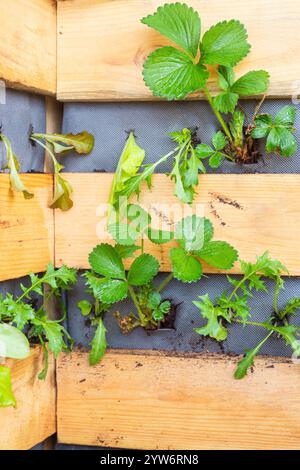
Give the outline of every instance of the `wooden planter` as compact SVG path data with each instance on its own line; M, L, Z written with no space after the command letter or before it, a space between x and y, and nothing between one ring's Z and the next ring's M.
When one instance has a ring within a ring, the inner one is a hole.
M57 364L57 411L55 403L55 367L52 359L46 383L36 379L41 366L41 351L36 347L28 360L10 362L13 373L13 385L18 403L18 409L1 409L0 448L26 449L31 447L56 431L56 416L59 441L67 443L132 448L247 449L300 448L300 366L285 359L258 357L255 373L242 381L234 381L231 375L237 360L226 356L200 355L175 356L161 353L126 351L110 351L98 367L89 368L86 353L78 352L60 357ZM10 86L74 101L153 100L142 80L141 70L144 59L153 48L166 43L159 35L139 23L139 19L166 1L103 0L17 0L7 2L0 35L0 77ZM95 208L106 202L112 176L100 174L65 174L74 188L74 209L64 214L47 209L54 188L52 175L23 175L25 185L35 191L35 198L29 201L9 191L8 176L0 174L0 280L16 278L33 271L43 271L51 260L57 267L64 263L80 268L88 268L87 254L99 240L95 231L99 220ZM283 260L292 275L300 275L299 239L300 235L300 175L205 175L201 176L197 202L204 203L204 214L210 217L213 210L230 225L215 224L216 237L229 241L239 249L242 258L251 260L268 248L271 255ZM300 61L287 59L292 53L297 58L300 53L299 3L295 0L264 2L259 1L208 0L187 0L189 4L201 10L204 30L220 19L236 17L246 24L252 46L251 54L238 68L238 74L253 69L267 69L271 75L269 97L289 97L297 92L297 84L300 78ZM151 202L175 202L171 184L165 175L155 175L153 192L143 194L141 202L147 206ZM59 131L60 107L54 100L47 99L47 132ZM164 271L170 268L165 249L158 252L152 244L150 251L159 257ZM221 202L215 188L221 188L222 196L238 201L242 209ZM14 34L17 20L19 34ZM237 265L231 272L239 273Z
M39 380L37 376L43 367L43 354L40 347L32 347L30 357L24 360L7 360L7 365L11 368L12 378L12 384L17 403L17 408L0 408L1 423L0 432L0 450L24 450L29 449L42 441L56 432L56 388L54 371L55 367L53 356L49 355L49 370L45 381Z

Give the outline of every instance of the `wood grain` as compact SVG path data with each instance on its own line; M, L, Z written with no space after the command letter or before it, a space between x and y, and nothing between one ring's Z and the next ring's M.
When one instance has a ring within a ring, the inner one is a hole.
M89 101L124 100L153 100L151 93L143 83L142 74L142 65L148 54L158 47L169 43L160 35L139 22L141 18L155 11L158 6L175 0L108 0L104 1L94 0L69 0L58 2L58 98L62 100L85 100ZM270 97L289 96L295 93L299 87L300 71L300 62L295 59L300 53L300 3L296 0L254 0L250 2L246 0L188 0L186 3L198 10L202 21L203 33L212 25L220 21L235 18L244 23L248 31L249 41L252 46L251 52L236 69L239 76L252 69L267 69L272 77L268 93ZM211 90L215 92L215 85L211 84Z
M42 352L40 347L32 348L31 356L27 359L18 361L14 360L7 360L7 365L11 367L12 373L12 381L13 389L17 402L17 408L0 408L0 450L26 450L31 448L56 432L56 398L55 367L52 354L49 357L49 369L46 380L42 381L37 378L37 374L41 371L43 367Z
M56 0L0 0L0 16L1 20L0 39L0 78L4 80L7 86L17 88L24 89L40 93L55 95L56 89Z
M240 382L231 377L238 359L221 355L200 355L178 356L152 352L110 351L98 366L88 367L87 353L75 352L70 355L61 355L57 367L58 391L58 441L65 443L139 449L298 449L300 444L300 404L299 399L300 365L292 364L288 359L257 357L255 371Z
M238 249L242 259L253 260L267 250L286 265L291 275L300 275L299 241L300 237L300 207L298 203L300 196L300 175L201 175L194 207L201 214L211 219L215 230L215 239L226 240ZM79 268L88 268L88 255L97 243L112 241L106 231L105 204L108 200L112 176L111 174L84 174L65 174L66 178L70 181L74 189L74 207L66 213L56 211L55 222L56 266L64 263ZM181 220L183 207L174 195L174 185L166 175L154 175L152 191L141 191L140 204L150 211L154 218L153 226L159 227L158 220L163 220L162 228L173 229L174 221ZM170 266L168 252L172 242L165 245L155 245L145 240L145 250L160 258L162 271L170 271ZM213 268L205 266L205 272L217 272ZM239 273L239 267L237 263L231 272ZM168 209L172 209L174 213L167 213ZM185 211L189 211L188 207L184 206ZM159 215L155 221L155 214Z
M44 174L26 175L20 175L26 187L35 194L34 198L30 200L25 200L22 193L18 193L10 191L9 176L6 174L0 174L0 281L16 278L26 275L30 272L41 272L45 270L49 262L54 262L54 224L53 211L47 207L51 200L53 184L53 176Z

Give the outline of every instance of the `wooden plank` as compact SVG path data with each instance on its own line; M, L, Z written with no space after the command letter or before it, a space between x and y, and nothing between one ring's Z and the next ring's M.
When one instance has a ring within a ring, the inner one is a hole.
M0 173L0 256L1 261L0 268L0 281L15 278L26 275L30 272L40 272L45 270L48 263L54 261L54 224L53 211L48 208L52 195L53 179L53 175L39 174L32 175L26 174L20 176L27 188L36 194L32 200L24 200L22 193L15 193L10 190L9 175Z
M291 275L300 275L300 257L298 248L300 236L300 207L298 203L300 196L300 175L220 175L201 175L194 206L200 214L210 218L214 226L216 239L226 240L238 249L242 259L252 260L266 250L279 259L287 266ZM64 174L74 188L74 207L66 213L55 212L56 263L59 267L62 263L80 268L88 268L88 254L97 243L111 241L105 229L104 206L108 198L112 178L112 174ZM150 211L152 215L161 214L163 222L162 228L173 228L173 221L181 220L183 207L174 195L174 185L166 175L154 175L152 191L141 191L140 204ZM170 271L168 252L172 243L164 245L155 245L145 240L145 250L160 258L162 271ZM205 272L217 272L210 267L205 266ZM239 273L238 263L230 272ZM185 211L189 211L188 206L184 206ZM157 221L152 224L158 228Z
M140 23L140 19L148 14L153 13L159 5L166 3L166 0L109 0L103 1L93 0L58 1L58 98L62 100L86 100L91 101L120 100L153 100L151 93L143 83L142 74L142 65L148 54L158 47L169 43L161 35ZM300 55L300 3L296 0L286 0L283 4L282 0L254 0L250 3L246 0L188 0L187 3L199 11L202 21L202 31L206 31L212 25L220 21L234 18L238 19L246 25L252 47L250 54L237 68L238 76L252 69L267 69L272 76L268 95L272 97L289 96L295 92L300 75L300 62L292 59ZM212 92L216 87L211 84Z
M98 366L88 367L87 353L75 352L70 355L61 355L57 365L58 395L57 409L58 417L58 441L65 443L139 449L298 449L300 444L300 402L299 397L300 375L300 364L292 364L287 358L257 358L254 372L239 382L232 377L237 359L221 355L199 355L179 356L152 352L110 351Z
M1 20L0 39L0 78L4 80L7 86L16 88L25 89L40 93L54 95L56 91L56 0L0 0L0 16Z
M0 434L0 450L26 450L31 448L56 432L56 398L55 367L52 354L49 357L49 368L46 380L42 381L37 378L38 372L42 370L43 364L42 351L40 347L34 347L30 357L24 360L8 360L7 363L12 369L12 383L17 402L17 408L0 408L1 421Z

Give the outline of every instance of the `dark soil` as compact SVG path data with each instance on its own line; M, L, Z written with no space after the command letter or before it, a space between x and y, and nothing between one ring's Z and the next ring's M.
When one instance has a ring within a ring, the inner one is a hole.
M164 320L160 322L159 329L174 329L175 331L175 324L177 312L177 310L180 304L176 304L172 303L172 299L164 299L164 301L167 300L171 302L171 307L169 313L165 316Z
M235 163L247 165L252 164L257 164L259 160L262 156L259 152L258 147L258 140L252 138L248 131L248 127L244 127L244 143L243 147L236 147L229 143L224 149L225 153L229 155L235 159Z

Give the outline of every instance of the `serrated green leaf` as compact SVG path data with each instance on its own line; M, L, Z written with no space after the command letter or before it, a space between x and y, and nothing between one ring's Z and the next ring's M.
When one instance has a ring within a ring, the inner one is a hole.
M125 270L120 256L115 249L111 245L103 243L95 247L89 256L89 262L93 270L98 274L100 274L105 277L125 280Z
M145 83L151 90L154 96L165 97L169 100L182 99L187 95L203 88L209 76L207 69L202 64L194 64L190 58L183 52L170 46L166 46L156 50L150 54L144 64L143 74Z
M296 116L296 110L295 106L289 105L285 105L276 115L274 121L276 125L280 125L291 126L294 124Z
M279 136L280 141L279 146L277 149L278 153L282 156L286 157L290 157L295 153L297 149L297 145L296 140L294 136L291 132L291 131L285 128L278 128L277 132Z
M251 131L251 135L252 137L257 139L266 137L270 130L272 125L272 116L268 114L261 114L256 117L255 121L255 125L256 127Z
M300 310L300 297L293 297L295 298L291 298L287 303L284 309L279 313L280 318L284 318L288 315L294 315L299 308Z
M99 284L97 289L95 289L96 296L102 303L107 304L112 304L120 301L126 298L128 294L128 285L125 281L117 279L103 279L103 282Z
M93 307L91 303L89 301L85 300L82 300L78 302L77 305L80 310L82 315L84 316L88 316L91 312Z
M226 145L227 144L227 140L225 136L222 131L218 131L213 135L212 142L215 149L215 150L219 151L223 149Z
M238 79L231 87L231 92L235 93L241 96L248 96L261 94L266 92L268 88L269 82L269 73L263 70L257 71L251 71L247 73Z
M15 407L16 405L16 400L12 390L11 377L11 372L9 368L9 367L4 366L0 365L0 407L8 407L12 406Z
M208 145L204 144L198 144L195 150L196 154L201 158L205 158L209 157L213 152L214 154L214 149Z
M62 351L65 345L63 337L64 333L64 328L58 323L54 321L47 320L42 323L42 326L46 337L49 343L49 348L53 353L55 358L57 358L59 353Z
M170 4L166 4L158 8L155 13L142 19L141 22L156 30L190 53L193 57L196 56L199 44L201 25L198 13L190 7L185 4L179 3L174 3Z
M222 90L227 91L233 84L235 79L235 75L234 71L232 67L220 66L219 65L218 72L218 82L219 86Z
M211 222L207 219L203 217L198 217L195 215L189 216L180 220L176 226L175 231L175 238L181 246L187 251L193 251L200 250L203 246L204 242L208 241L212 238L213 234L213 228Z
M103 357L105 353L107 348L106 333L107 331L101 318L99 318L97 328L94 336L91 342L91 350L89 354L89 363L91 366L95 365L99 363Z
M270 153L275 152L279 153L282 156L288 157L292 156L295 152L297 148L296 140L292 133L285 128L276 127L271 129L268 135L266 145L266 151Z
M169 253L172 265L172 271L176 279L185 283L189 283L198 281L202 276L203 271L201 263L191 255L185 252L185 250L181 248L172 248Z
M221 164L224 158L224 156L223 154L219 152L216 152L210 157L209 162L210 167L215 169L220 167L218 166L222 165Z
M173 240L174 236L174 233L170 231L166 231L149 227L147 234L148 237L151 242L155 244L163 244L167 243L172 240Z
M184 183L185 187L190 187L196 185L198 185L198 177L199 169L203 172L201 173L206 173L206 170L201 161L198 157L197 158L196 152L193 151L190 157L187 162L187 168L184 173Z
M28 340L24 334L20 330L13 326L5 323L0 323L0 357L4 357L16 359L23 359L27 358L30 354L30 348Z
M133 257L135 252L140 249L140 247L135 245L131 245L125 246L127 245L120 245L118 244L114 246L116 251L122 259L126 259L132 257Z
M210 241L204 245L202 249L197 251L197 255L209 265L219 269L228 269L232 268L235 262L238 258L238 253L236 249L226 242L222 241Z
M114 240L120 245L134 245L137 239L142 235L133 224L123 223L112 223L108 225L108 231Z
M233 113L236 107L238 101L239 95L236 93L230 92L226 92L224 91L214 97L214 103L218 111L225 113Z
M177 159L176 158L174 166L170 175L171 179L175 179L175 188L174 193L183 203L188 204L192 204L194 195L194 191L193 187L189 187L185 186L184 181L184 174L183 176L181 169L180 171L179 160Z
M286 326L276 327L270 324L269 328L278 333L282 336L286 343L288 345L292 348L294 356L299 357L300 355L300 342L299 338L300 334L299 332L299 328L293 325L288 325Z
M211 27L204 35L201 44L201 63L206 64L213 65L217 64L232 67L242 60L248 53L250 49L250 46L247 42L247 33L245 28L238 20L230 20L221 22Z
M129 284L135 286L141 286L146 284L152 280L154 276L155 277L159 270L159 263L157 259L153 256L149 254L144 253L134 260L132 264L128 273L127 279Z
M157 309L161 302L161 297L160 293L156 291L152 291L149 295L148 300L147 307L151 309Z
M204 336L208 336L219 341L224 341L227 337L227 329L222 325L220 320L218 317L218 311L213 304L210 299L208 294L203 295L199 297L200 301L193 301L193 303L201 312L202 317L208 320L206 326L199 328L195 328L194 331L199 334Z

